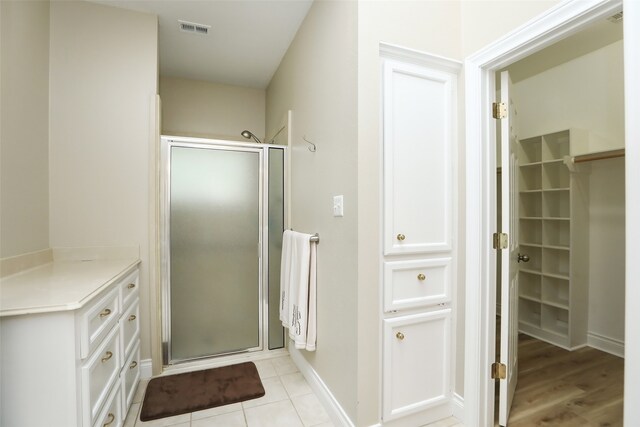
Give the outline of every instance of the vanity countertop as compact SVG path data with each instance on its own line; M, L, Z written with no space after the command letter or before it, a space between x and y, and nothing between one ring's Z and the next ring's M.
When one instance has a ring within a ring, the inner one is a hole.
M100 259L84 261L55 261L0 279L0 317L73 310L80 308L92 298L120 278L134 269L141 262L136 257L125 259Z

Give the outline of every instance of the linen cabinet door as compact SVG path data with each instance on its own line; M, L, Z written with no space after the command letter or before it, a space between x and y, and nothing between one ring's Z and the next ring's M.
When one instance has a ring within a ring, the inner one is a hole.
M383 419L387 421L411 414L449 405L450 393L450 360L451 356L450 335L451 308L424 313L393 318L384 320L383 381Z
M415 65L386 59L384 65L383 93L384 209L384 255L413 254L449 251L452 247L453 166L452 149L455 143L454 114L454 103L456 75Z

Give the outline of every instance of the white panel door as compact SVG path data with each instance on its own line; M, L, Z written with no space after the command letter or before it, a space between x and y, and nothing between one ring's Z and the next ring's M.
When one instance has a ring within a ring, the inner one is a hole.
M501 251L502 271L500 358L500 362L507 366L506 378L500 380L499 424L503 427L507 425L510 409L517 384L518 360L518 275L519 237L518 233L519 209L517 139L517 113L514 105L509 74L506 70L501 75L501 102L508 106L507 117L500 121L502 180L502 218L501 231L509 235L509 248Z
M451 358L450 330L451 308L388 319L383 320L383 391L383 419L386 421L442 405L448 405L450 397L450 384L449 377Z
M454 101L456 81L455 75L411 64L390 60L384 60L383 90L384 210L384 254L415 254L447 251L451 249L453 170L452 148L455 144L454 113Z

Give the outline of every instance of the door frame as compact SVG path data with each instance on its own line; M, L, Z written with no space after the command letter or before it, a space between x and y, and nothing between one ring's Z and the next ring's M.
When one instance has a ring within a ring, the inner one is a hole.
M635 119L640 113L640 83L630 77L640 75L640 3L633 0L569 0L559 4L521 27L465 59L466 147L466 213L465 352L465 426L491 426L494 419L494 383L490 376L490 365L495 359L496 274L495 269L497 254L492 248L492 235L496 230L496 159L495 150L496 126L490 112L491 103L495 100L495 72L582 29L593 22L610 16L624 8L625 132L627 165L640 162L640 124ZM625 401L632 402L640 399L640 384L634 384L630 377L640 375L640 350L640 299L640 289L629 285L640 282L640 266L634 264L628 254L640 253L640 224L626 220L626 276ZM629 184L626 188L626 218L640 218L640 194L634 194ZM640 409L637 405L625 404L624 415L627 422L640 418ZM626 168L626 183L640 182L640 168Z

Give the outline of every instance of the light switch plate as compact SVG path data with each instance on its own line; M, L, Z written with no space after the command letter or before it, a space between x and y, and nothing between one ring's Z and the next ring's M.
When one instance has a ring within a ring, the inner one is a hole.
M333 196L333 216L336 217L343 217L344 215L344 208L343 195Z

